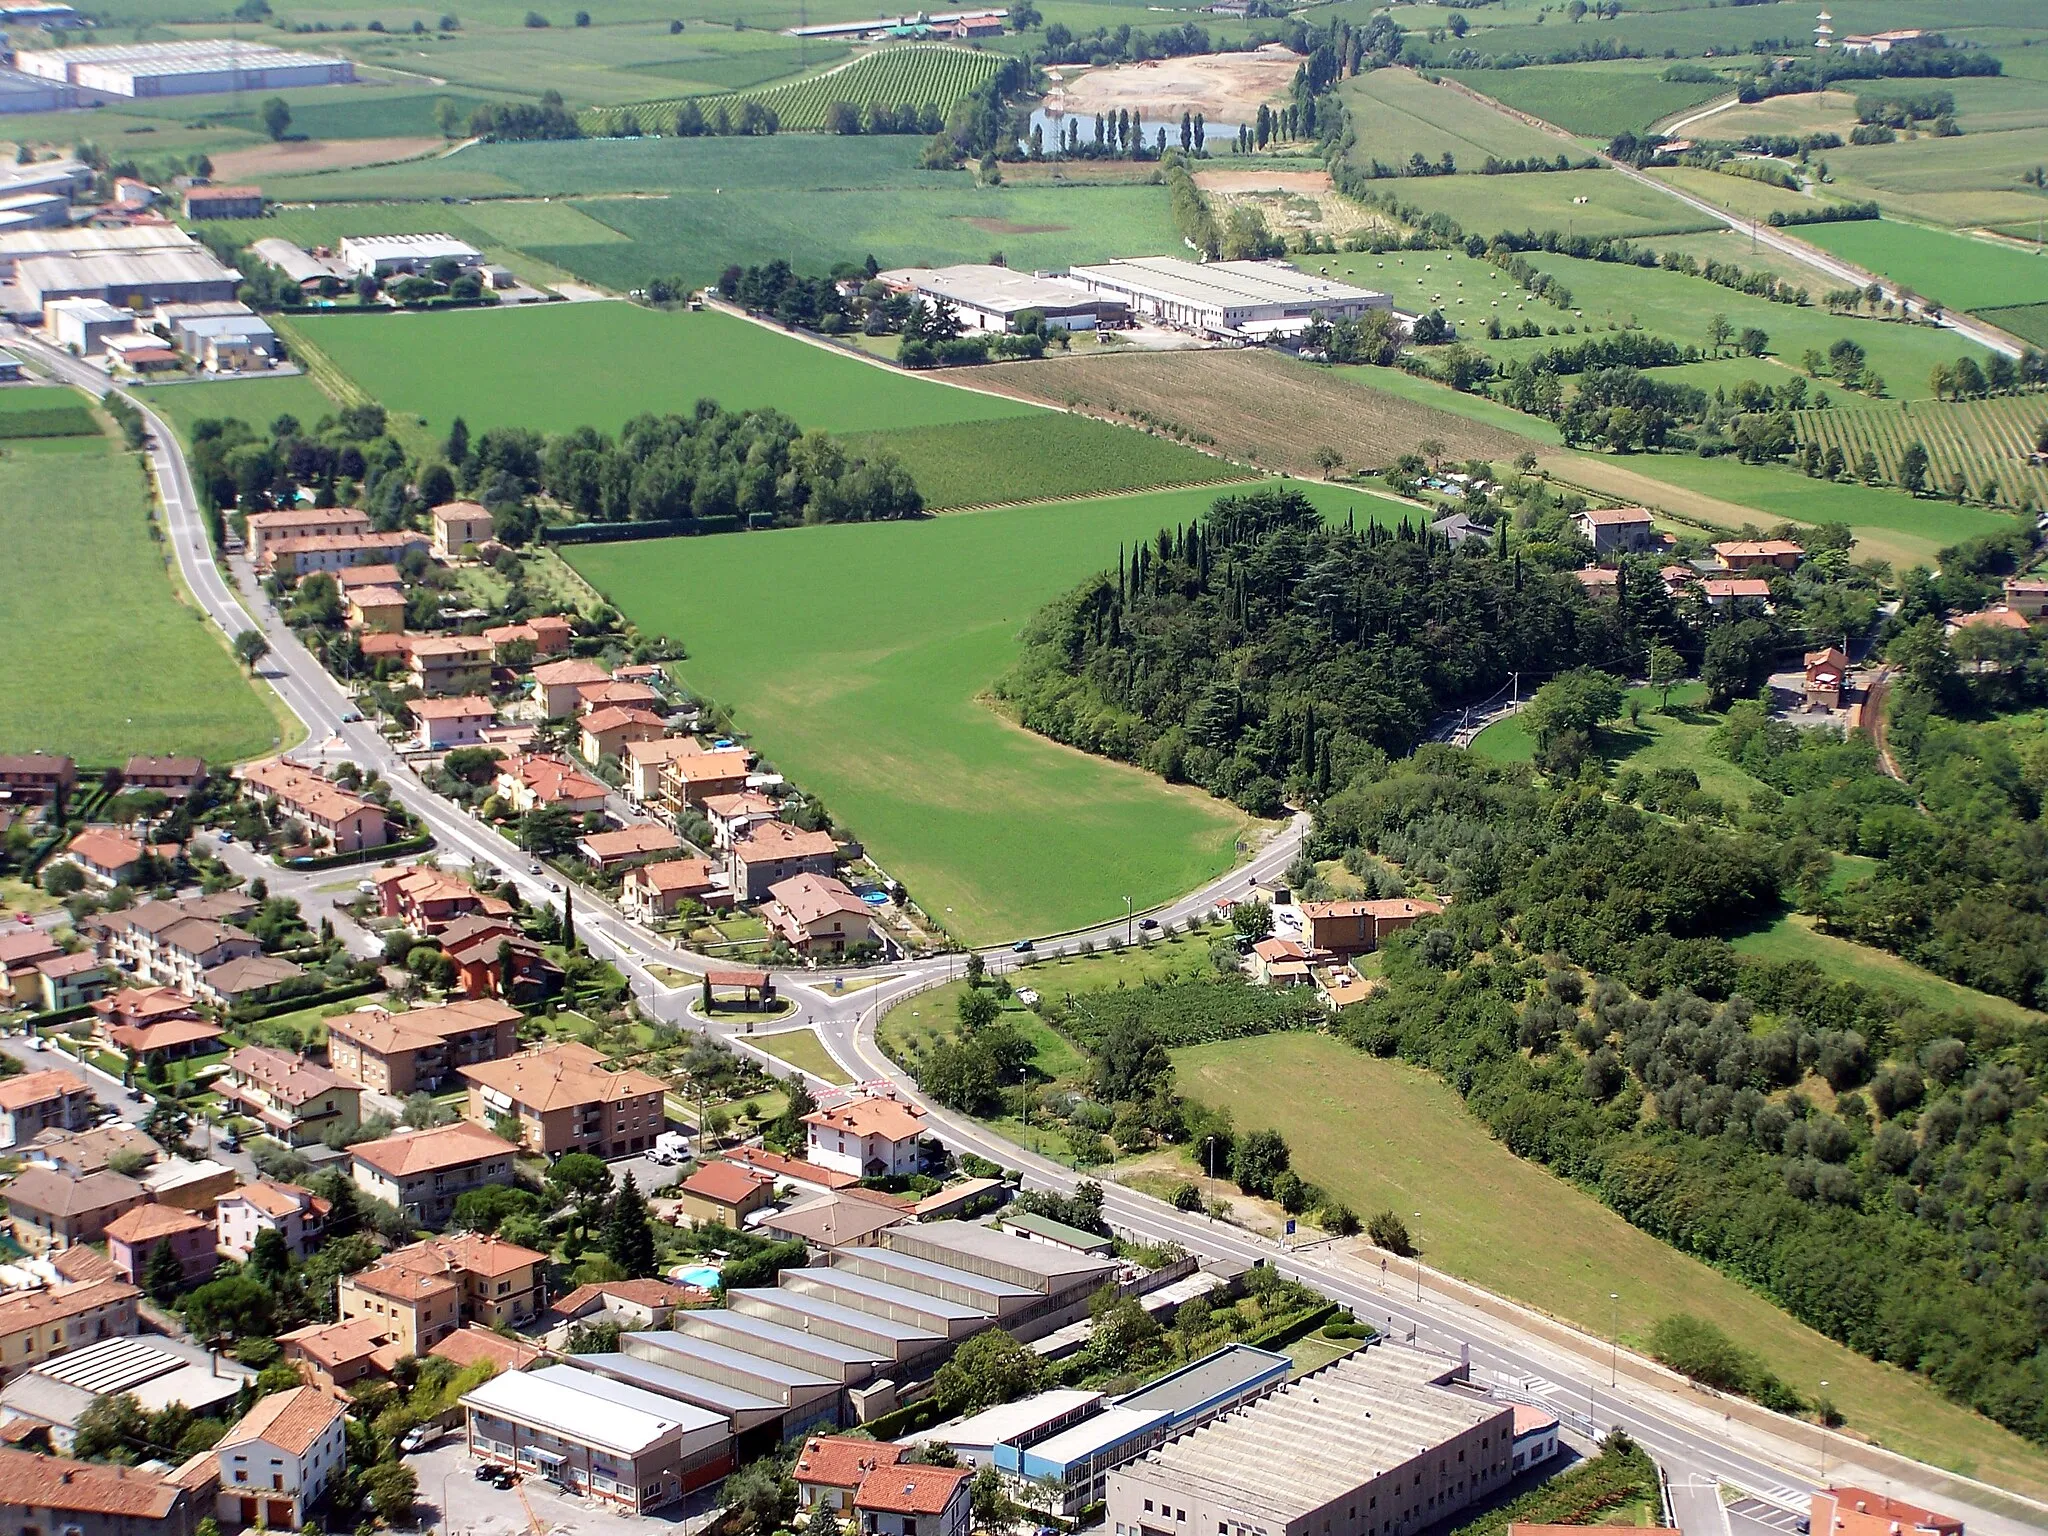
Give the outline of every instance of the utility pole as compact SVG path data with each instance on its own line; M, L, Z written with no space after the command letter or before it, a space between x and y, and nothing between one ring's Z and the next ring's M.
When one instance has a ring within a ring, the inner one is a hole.
M1610 1389L1618 1387L1618 1293L1610 1293L1611 1315L1610 1338L1611 1351L1610 1358Z

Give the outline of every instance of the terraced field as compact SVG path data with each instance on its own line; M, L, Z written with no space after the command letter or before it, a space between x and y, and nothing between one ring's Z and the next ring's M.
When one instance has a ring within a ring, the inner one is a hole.
M1918 440L1929 453L1931 486L1943 487L1957 470L1963 473L1974 498L1991 482L1997 483L1999 505L2017 505L2022 494L2030 492L2036 506L2048 503L2048 469L2032 461L2031 452L2047 411L2038 398L2018 396L1983 400L1939 403L1928 402L1793 413L1801 440L1839 448L1852 467L1866 450L1874 454L1885 478L1896 481L1900 457L1909 443Z
M816 131L825 128L827 111L833 104L932 107L942 111L992 78L1002 64L999 56L977 50L937 44L911 44L868 53L825 73L757 91L696 98L708 119L722 106L734 113L743 103L756 102L775 111L781 130ZM681 98L590 110L582 118L586 133L619 134L629 115L636 131L665 132L682 104Z

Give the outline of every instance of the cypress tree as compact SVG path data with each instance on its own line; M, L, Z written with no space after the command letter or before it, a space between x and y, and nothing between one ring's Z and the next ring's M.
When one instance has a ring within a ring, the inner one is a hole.
M608 1205L602 1243L604 1253L631 1278L648 1278L656 1272L656 1249L645 1203L637 1189L632 1173L627 1172Z

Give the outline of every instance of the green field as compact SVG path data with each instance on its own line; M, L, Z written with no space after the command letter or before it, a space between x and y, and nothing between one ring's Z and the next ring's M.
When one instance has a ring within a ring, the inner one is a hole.
M1569 289L1581 331L1638 328L1705 349L1709 320L1719 313L1738 331L1755 326L1768 336L1768 358L1739 364L1764 383L1781 384L1799 370L1806 349L1825 354L1835 340L1847 337L1864 348L1870 365L1883 377L1889 399L1924 400L1931 396L1930 374L1933 367L1969 354L1982 365L1990 352L1947 328L1830 313L1820 304L1797 305L1778 303L1664 269L1583 260L1538 251L1525 257L1532 266L1558 279ZM1553 337L1493 342L1468 334L1472 344L1505 361L1569 343ZM1511 311L1507 299L1499 307L1504 320L1517 313L1544 326L1569 320L1571 316L1516 290L1513 303L1527 310ZM1811 380L1811 388L1827 390L1837 407L1855 407L1860 400L1824 376ZM1495 268L1496 292L1511 285ZM1677 376L1659 369L1659 378Z
M1951 308L1965 310L2048 302L2048 257L1932 229L1883 220L1801 226L1795 232L1800 238Z
M1000 66L999 57L980 50L949 45L915 44L871 51L821 74L759 90L705 98L700 105L708 116L722 105L735 112L744 101L755 101L775 112L783 131L822 130L832 104L934 107L941 112L992 78ZM604 134L618 133L630 126L644 132L669 132L681 100L671 97L614 110L598 110L584 115L585 131Z
M97 435L101 430L81 396L68 389L29 385L0 388L0 439L54 438Z
M1031 406L925 381L811 345L721 312L660 311L614 302L392 317L315 317L290 321L286 331L304 334L349 377L390 409L418 414L438 433L460 414L473 432L501 424L557 433L588 424L610 432L640 413L689 412L699 398L713 398L729 409L775 406L807 428L842 432L1032 415Z
M886 450L898 456L913 475L931 510L1209 483L1243 478L1242 468L1159 437L1074 414L1049 411L992 422L973 422L856 434L848 442L856 451Z
M193 422L207 418L240 419L262 431L281 414L294 415L307 429L335 410L334 403L304 374L291 374L270 378L194 381L137 388L136 394L153 410L165 417L179 433L188 435Z
M1767 926L1734 939L1733 946L1739 952L1774 961L1812 963L1829 977L1888 987L1924 1007L1980 1014L2008 1023L2036 1024L2040 1016L2009 1000L1956 984L1890 953L1816 931L1810 918L1786 913Z
M1375 1059L1326 1035L1283 1034L1175 1051L1176 1083L1182 1095L1229 1110L1237 1130L1278 1128L1288 1140L1295 1168L1363 1214L1392 1208L1408 1223L1428 1264L1605 1337L1617 1319L1620 1339L1637 1345L1661 1317L1682 1309L1710 1318L1804 1394L1818 1396L1821 1379L1852 1429L1896 1450L2033 1493L2048 1486L2040 1450L1947 1400L1895 1367L1877 1364L1802 1326L1747 1287L1636 1229L1584 1191L1517 1157L1495 1140L1440 1079L1401 1062ZM1381 1321L1362 1308L1361 1321Z
M1201 514L1216 492L1184 491L970 514L909 524L851 526L570 549L570 560L647 632L674 636L688 646L687 683L735 709L739 725L774 766L821 799L935 918L974 943L1059 930L1121 912L1127 894L1140 908L1193 888L1230 867L1243 817L1221 802L1023 732L982 702L981 695L1016 657L1018 632L1048 599L1114 560L1119 547ZM1330 507L1371 503L1338 491L1316 492Z
M1976 311L1977 317L2039 348L2048 348L2048 302L2034 304L1992 308Z
M1668 82L1661 79L1662 62L1629 62L1613 64L1531 67L1512 70L1454 71L1451 75L1476 91L1577 134L1604 141L1626 130L1641 130L1660 118L1702 104L1730 91L1729 84Z
M0 692L0 751L67 753L94 765L120 762L133 753L194 753L218 764L266 753L278 743L274 719L198 610L179 601L161 546L151 538L138 459L97 436L12 444L0 462L0 547L7 551L5 582L0 580L0 668L10 681Z
M1504 161L1534 158L1549 160L1572 147L1535 128L1492 109L1459 92L1429 82L1410 70L1389 68L1365 72L1346 81L1338 90L1359 143L1353 159L1362 166L1375 159L1389 166L1401 167L1417 152L1433 164L1448 150L1461 170L1476 172L1489 155Z
M1753 178L1696 167L1658 167L1646 172L1656 180L1747 219L1766 220L1773 211L1807 209L1816 206L1816 200L1797 192ZM1810 285L1820 278L1811 267L1804 268L1798 281Z
M660 276L709 283L728 265L787 259L799 272L818 273L871 254L884 266L982 261L998 249L1017 268L1047 268L1180 247L1163 188L1141 182L1111 185L980 184L971 173L919 170L923 139L913 136L778 135L760 138L653 139L476 145L451 156L397 165L265 179L266 192L307 203L259 226L236 226L242 238L303 228L320 238L428 227L463 235L460 225L473 221L479 245L521 251L586 281L624 293ZM551 204L433 206L443 199L551 198Z
M1513 175L1404 178L1381 186L1427 211L1447 213L1469 234L1487 237L1504 230L1527 230L1630 237L1697 231L1714 227L1716 221L1655 190L1606 169Z
M1850 525L1857 539L1856 558L1881 558L1901 567L1914 563L1933 566L1938 550L1968 538L2013 528L2011 514L1912 496L1894 489L1812 479L1789 467L1744 465L1732 455L1706 460L1685 453L1614 456L1593 454L1547 455L1543 463L1558 480L1673 513L1706 526L1733 530L1785 521L1804 523L1840 522Z
M748 1042L764 1052L829 1083L843 1085L853 1080L830 1054L815 1031L806 1027L748 1036Z
M2042 206L2041 193L2020 180L2048 157L2048 126L2033 126L1992 133L1965 133L1956 137L1923 136L1895 143L1828 150L1825 155L1836 195L1877 201L1889 217L1950 226L1992 225L2033 216Z

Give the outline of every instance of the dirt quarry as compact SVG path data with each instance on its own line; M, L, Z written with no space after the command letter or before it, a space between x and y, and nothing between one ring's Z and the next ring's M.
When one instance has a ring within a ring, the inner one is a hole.
M1163 125L1170 119L1177 121L1183 113L1201 113L1208 122L1233 124L1251 122L1260 106L1284 99L1302 59L1281 44L1268 44L1252 52L1200 55L1081 70L1062 68L1064 111L1085 115L1122 109L1141 110L1146 123ZM1045 105L1050 111L1061 108L1062 86L1055 86Z

